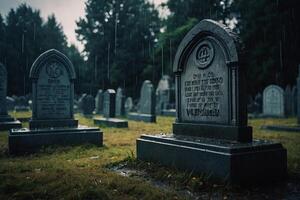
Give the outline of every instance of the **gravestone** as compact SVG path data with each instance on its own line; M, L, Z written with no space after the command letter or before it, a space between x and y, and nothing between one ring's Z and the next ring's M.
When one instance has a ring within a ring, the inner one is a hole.
M95 111L95 100L93 96L91 95L86 95L82 100L82 109L83 115L88 116L86 117L91 117L93 114L94 109Z
M17 96L15 110L17 112L26 112L30 110L29 105L29 103L26 97L24 96L19 96L18 98Z
M7 107L7 97L6 99L7 91L7 74L6 67L2 64L0 62L0 131L7 130L14 128L21 128L21 122L14 119L9 115L8 116Z
M276 85L270 85L264 89L263 94L263 114L264 116L275 117L283 117L285 116L284 101L284 92L282 88Z
M63 54L56 50L52 49L40 55L33 64L30 71L30 77L32 84L32 99L33 103L32 118L29 123L29 129L14 129L10 131L9 138L9 152L15 154L38 151L37 150L44 146L57 145L75 145L79 144L90 143L98 145L102 145L102 132L97 128L91 128L80 126L78 126L78 121L74 119L73 111L74 89L74 82L76 78L74 67L68 58Z
M285 115L288 116L292 116L293 112L293 101L292 90L290 86L291 85L288 85L285 90L284 95L285 100L284 101Z
M292 108L292 112L293 116L296 116L297 114L297 102L298 104L297 99L297 87L295 86L293 86L292 91L292 100L293 98L292 102L293 100Z
M125 114L128 115L128 113L132 112L134 107L134 106L133 102L132 97L127 97L125 103Z
M211 20L203 20L192 29L184 38L179 45L175 58L173 68L176 78L176 120L173 126L173 135L142 135L137 141L137 158L148 162L150 161L197 173L205 173L217 178L237 183L242 182L255 182L261 180L268 181L284 177L286 173L286 165L287 153L280 143L263 140L252 140L252 127L248 127L246 106L247 100L245 90L244 67L240 65L239 57L240 53L238 37L230 29L219 23Z
M156 122L155 105L155 95L154 88L152 84L149 80L145 80L147 81L144 81L142 86L141 91L140 99L138 105L139 105L138 109L138 113L129 113L128 118L132 120L138 121L151 122Z
M163 115L171 109L174 109L175 97L175 93L171 78L167 75L164 75L160 80L157 87L156 92L156 113L160 115Z
M103 117L95 117L93 118L94 122L94 124L99 125L103 125L108 127L123 128L127 128L128 126L128 121L121 119L115 118L116 102L116 94L115 90L112 89L108 89L104 92L103 97Z
M99 89L95 98L95 105L96 103L95 108L95 113L98 114L102 114L103 110L103 91L101 88L100 91Z
M126 98L124 94L124 92L122 88L118 88L117 90L116 97L116 116L118 117L125 116L125 98Z

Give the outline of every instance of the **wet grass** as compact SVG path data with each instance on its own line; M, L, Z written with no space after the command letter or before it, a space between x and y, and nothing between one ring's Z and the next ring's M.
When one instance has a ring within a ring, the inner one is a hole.
M7 132L0 132L0 199L183 199L186 197L178 192L179 188L189 189L189 191L204 192L205 194L202 198L212 198L215 190L221 198L228 198L226 186L222 185L220 190L220 183L208 183L208 177L186 173L149 163L139 162L135 160L136 151L135 146L137 137L144 133L152 134L167 133L171 131L174 118L170 117L157 117L157 124L129 121L129 128L124 129L103 127L101 128L104 133L104 147L99 147L91 145L86 145L71 147L54 147L43 149L38 153L28 156L21 156L15 157L7 154ZM254 127L254 137L261 139L269 139L282 142L284 146L288 149L288 166L290 174L294 175L300 173L300 135L296 133L280 132L261 130L259 126L269 124L296 124L296 118L290 118L288 119L254 119L249 121L249 124ZM163 181L171 186L175 190L165 190L152 184L152 183L139 178L122 176L108 169L108 166L110 166L125 162L135 168L146 171L154 180ZM82 125L93 126L93 120L77 114L76 117ZM12 116L25 117L30 116L30 113L11 113ZM27 127L29 123L23 123L23 126Z

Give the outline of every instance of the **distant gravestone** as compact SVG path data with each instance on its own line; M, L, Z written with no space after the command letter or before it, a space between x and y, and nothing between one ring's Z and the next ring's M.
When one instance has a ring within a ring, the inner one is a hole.
M127 97L125 103L125 111L126 115L131 112L132 112L132 111L134 107L133 101L131 97Z
M98 114L102 114L103 110L103 91L101 88L100 91L99 89L95 98L95 113Z
M82 100L82 111L85 116L92 116L93 114L94 109L95 111L95 100L93 96L91 95L86 95Z
M292 108L292 112L293 116L296 116L297 114L297 87L295 86L293 86L292 91L292 102L293 100Z
M245 69L241 64L239 57L240 53L238 36L227 27L212 20L202 20L186 35L179 45L174 61L173 71L176 77L176 120L173 124L173 134L147 135L142 135L137 141L137 159L146 161L150 161L197 173L206 173L213 177L226 179L230 182L256 182L260 180L279 179L286 175L286 151L281 144L263 140L252 140L252 128L247 125L247 100L245 90Z
M32 84L32 104L33 108L32 113L32 119L29 123L30 129L12 130L9 136L9 149L11 153L29 152L38 149L43 146L56 145L68 145L90 143L102 145L102 132L97 128L78 127L78 121L74 119L73 111L74 89L74 81L76 77L75 71L73 66L69 59L63 54L56 50L52 49L39 56L32 66L30 72L30 77Z
M164 110L167 110L175 108L173 107L175 100L175 93L172 82L170 76L164 75L160 80L157 87L156 92L156 113L159 114L163 114Z
M144 81L141 89L141 94L139 102L138 113L129 113L128 118L132 120L150 122L156 122L155 105L155 95L154 88L152 84L149 80L145 80L147 81Z
M115 94L116 96L115 90L111 89L109 89L104 92L103 103L103 116L106 118L114 118L115 116Z
M285 100L284 99L285 104L284 106L285 110L285 114L286 116L290 116L293 115L293 101L292 90L290 86L291 85L288 85L285 90L284 96Z
M7 97L6 99L7 91L7 74L6 67L2 64L0 62L0 130L8 130L12 128L19 128L22 126L20 122L15 120L11 117L8 115L7 108Z
M126 98L124 94L124 92L122 88L118 88L117 90L116 97L116 115L117 117L124 116L125 114L125 98Z
M263 94L263 113L265 116L280 117L284 117L285 115L284 104L284 92L282 88L276 85L270 85L264 89Z
M105 118L99 117L94 117L94 124L107 126L108 127L123 128L127 128L128 126L128 121L121 119L119 119L115 118L116 114L116 94L115 90L111 89L108 89L104 92L103 97L103 117Z

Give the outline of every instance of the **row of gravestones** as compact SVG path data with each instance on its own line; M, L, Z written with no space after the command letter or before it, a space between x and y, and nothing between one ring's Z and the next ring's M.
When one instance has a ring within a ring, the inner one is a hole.
M238 36L227 27L212 20L203 20L191 29L181 42L176 53L173 70L176 77L176 120L173 124L173 134L143 135L137 139L136 147L137 159L154 162L197 173L203 173L233 182L248 182L270 181L285 178L287 166L287 151L280 143L266 140L252 140L252 127L248 126L247 119L247 101L245 91L244 69L239 60L240 53ZM29 124L29 129L11 129L8 140L10 153L23 152L43 146L56 144L63 145L91 143L101 146L103 139L102 132L97 128L78 127L78 122L73 116L74 82L76 75L72 64L67 57L55 50L50 50L41 55L34 63L30 71L30 78L32 82L33 100L33 106L32 119ZM142 86L138 112L128 114L134 118L150 119L155 112L155 94L153 86L150 81L145 81ZM107 97L104 101L103 112L107 109ZM114 93L108 89L106 93ZM0 88L6 89L6 84Z

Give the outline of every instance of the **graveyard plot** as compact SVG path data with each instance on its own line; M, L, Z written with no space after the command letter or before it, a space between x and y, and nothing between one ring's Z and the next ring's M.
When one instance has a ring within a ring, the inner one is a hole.
M143 133L156 134L169 132L174 121L173 117L157 117L157 124L129 121L129 128L122 129L101 127L104 133L104 147L99 147L88 145L61 147L52 147L46 148L35 154L24 156L9 156L7 150L7 132L1 132L0 137L0 199L74 199L198 199L207 199L211 198L222 199L244 199L267 198L271 199L286 198L300 198L300 137L295 134L282 132L269 132L259 129L261 125L274 123L289 124L297 123L295 118L283 119L253 119L248 122L254 129L254 138L265 139L281 142L288 151L288 168L289 176L287 181L264 186L250 187L230 187L221 181L210 180L209 176L184 172L179 170L145 162L136 161L136 139ZM93 120L79 115L74 115L81 125L93 126ZM119 174L123 171L131 170L130 175ZM28 127L28 123L24 122L22 127ZM111 169L113 167L119 168L119 172ZM9 113L15 118L15 113ZM30 113L23 113L24 116Z

